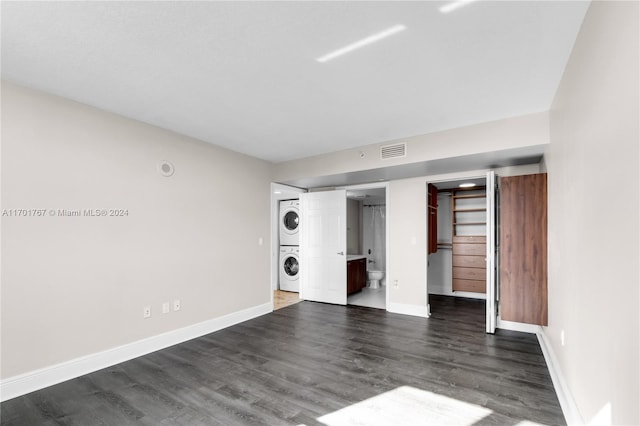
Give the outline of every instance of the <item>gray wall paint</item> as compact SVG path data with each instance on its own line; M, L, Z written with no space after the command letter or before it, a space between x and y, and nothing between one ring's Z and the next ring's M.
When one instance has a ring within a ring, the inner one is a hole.
M533 114L473 125L430 134L416 136L381 144L374 144L337 152L296 160L278 163L274 170L274 181L284 182L307 178L341 174L379 168L418 163L433 160L455 158L477 154L549 144L548 112ZM407 142L407 156L393 159L381 160L378 147L395 142ZM425 168L425 175L430 172ZM472 166L476 168L485 166Z
M591 424L640 424L639 361L639 217L639 94L639 2L592 2L573 50L550 113L551 143L545 158L549 190L549 326L545 330L584 421Z
M390 182L387 194L387 207L386 211L389 216L389 247L386 283L389 287L388 294L388 302L393 304L412 305L426 308L427 304L427 270L426 239L427 235L426 220L426 181L424 177L400 180Z
M2 209L129 209L127 217L2 217L2 378L6 378L269 302L270 240L270 164L198 141L67 100L2 83ZM158 161L167 159L175 165L175 174L168 179L157 172ZM161 314L161 303L175 299L183 301L181 311ZM152 305L152 318L142 319L144 305Z

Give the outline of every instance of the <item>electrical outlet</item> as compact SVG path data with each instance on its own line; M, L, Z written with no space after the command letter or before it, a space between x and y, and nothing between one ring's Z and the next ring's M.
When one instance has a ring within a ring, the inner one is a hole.
M162 306L162 313L165 314L170 312L170 303L168 302L164 302Z
M398 280L394 280L394 288L398 288L399 286Z
M143 309L143 318L150 318L151 316L151 306L145 306Z
M181 308L181 301L179 299L175 299L173 302L173 310L175 311L179 311Z

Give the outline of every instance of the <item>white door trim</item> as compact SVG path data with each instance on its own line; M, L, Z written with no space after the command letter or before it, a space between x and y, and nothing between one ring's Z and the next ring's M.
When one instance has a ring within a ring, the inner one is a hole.
M496 253L497 230L496 221L496 176L494 171L488 171L486 177L486 268L486 332L491 334L495 333L497 317L497 300Z

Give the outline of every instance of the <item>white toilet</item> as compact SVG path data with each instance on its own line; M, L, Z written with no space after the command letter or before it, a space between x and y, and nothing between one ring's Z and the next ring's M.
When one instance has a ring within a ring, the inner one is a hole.
M380 281L384 276L384 271L370 270L368 271L367 272L367 287L370 288L375 289L380 288Z

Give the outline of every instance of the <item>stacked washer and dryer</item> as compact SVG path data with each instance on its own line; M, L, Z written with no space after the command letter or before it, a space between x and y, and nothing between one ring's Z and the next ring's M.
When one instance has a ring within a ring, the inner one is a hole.
M280 248L279 271L279 289L284 291L299 292L299 200L287 200L280 202L279 227L279 240Z

